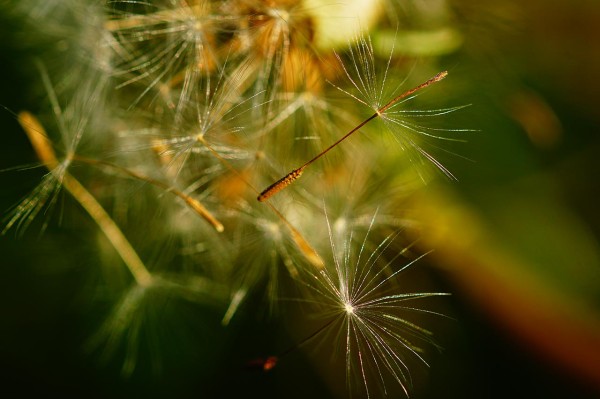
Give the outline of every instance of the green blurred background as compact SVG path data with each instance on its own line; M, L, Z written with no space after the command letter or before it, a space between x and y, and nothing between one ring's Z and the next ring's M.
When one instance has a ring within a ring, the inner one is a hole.
M450 168L460 181L427 187L417 200L432 224L441 227L432 243L440 247L421 267L441 290L454 293L447 301L447 313L456 319L435 332L444 352L431 358L426 382L419 381L412 398L478 398L563 397L592 398L600 395L600 345L600 270L598 193L600 172L600 151L598 97L600 90L600 3L596 1L526 1L454 1L457 28L464 40L460 49L441 59L450 71L447 93L455 104L473 104L455 123L480 130L452 150L471 161L452 159ZM293 343L283 324L250 314L242 316L226 329L220 326L220 313L214 310L165 300L159 304L170 316L159 321L164 369L158 374L152 372L152 358L142 350L139 369L129 380L119 377L119 358L100 364L96 353L86 353L85 344L104 318L111 304L97 292L100 262L89 239L95 227L81 214L81 228L70 229L53 222L46 233L38 238L36 225L21 240L12 233L0 238L0 392L57 397L330 397L329 391L300 350L268 374L243 370L244 360L277 352ZM0 103L11 111L36 110L40 94L31 87L39 86L35 70L29 61L34 46L24 42L15 21L1 16L0 74L3 78ZM35 157L13 114L7 110L0 112L2 139L0 169L35 163ZM1 172L0 210L7 210L36 184L42 170Z

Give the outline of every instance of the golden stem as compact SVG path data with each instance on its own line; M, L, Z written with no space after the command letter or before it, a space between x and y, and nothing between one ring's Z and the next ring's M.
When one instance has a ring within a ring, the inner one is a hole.
M62 184L65 188L87 212L96 223L118 253L133 276L137 284L143 287L150 286L153 277L120 229L91 193L74 177L66 171L62 179ZM26 111L21 111L18 116L18 120L28 137L38 157L51 173L60 164L43 127L37 118L32 114Z
M119 254L138 284L143 287L149 286L152 281L152 276L140 258L120 229L104 209L90 193L74 177L67 173L63 179L63 185L73 196L88 213L97 224Z

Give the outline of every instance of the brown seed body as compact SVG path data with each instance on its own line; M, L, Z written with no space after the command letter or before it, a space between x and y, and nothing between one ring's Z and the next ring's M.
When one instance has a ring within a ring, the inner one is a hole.
M302 174L304 170L305 166L299 168L294 170L279 180L272 184L260 193L260 194L257 198L258 201L261 202L265 201L286 187L299 178Z

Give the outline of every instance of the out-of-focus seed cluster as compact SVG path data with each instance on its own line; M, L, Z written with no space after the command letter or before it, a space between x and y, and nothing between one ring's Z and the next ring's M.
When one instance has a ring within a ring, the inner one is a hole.
M421 360L419 343L431 341L429 332L410 321L410 313L419 312L417 305L403 306L404 302L436 295L395 292L395 281L407 262L399 262L397 254L410 253L400 232L419 223L406 216L403 201L437 169L453 176L436 158L435 151L447 140L458 140L461 130L448 128L447 115L461 108L445 106L443 84L425 90L426 102L412 94L382 112L378 111L388 100L439 73L435 55L417 60L402 47L402 24L415 12L422 19L444 20L448 10L438 1L429 11L401 1L243 0L61 1L26 1L5 8L23 20L30 40L46 48L35 60L52 117L22 113L20 120L48 173L41 185L9 214L3 231L22 230L63 191L69 192L91 217L111 244L98 247L112 262L123 263L133 278L115 301L114 309L92 342L106 354L129 339L123 370L132 374L136 364L136 335L152 324L141 321L157 295L172 295L217 306L222 311L224 328L237 316L248 297L258 298L279 318L280 298L293 296L323 305L311 310L335 318L328 327L342 327L341 334L325 334L339 340L349 382L368 394L374 392L370 384L385 386L389 376L404 388L410 379L404 358L413 356ZM263 189L306 162L375 112L379 116L303 172L303 177L261 203L256 199Z

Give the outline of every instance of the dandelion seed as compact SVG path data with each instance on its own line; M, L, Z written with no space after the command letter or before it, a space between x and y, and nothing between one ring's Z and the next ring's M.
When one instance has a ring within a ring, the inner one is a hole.
M43 209L50 209L56 202L65 178L72 163L72 158L83 137L84 132L88 127L92 118L90 110L99 105L103 100L104 91L107 83L105 76L92 71L90 76L83 83L66 108L62 108L46 69L42 63L37 60L36 65L39 69L43 84L47 92L55 119L57 128L59 147L55 148L43 126L34 115L26 111L19 113L17 118L31 143L38 158L42 164L50 172L43 177L41 183L24 199L14 208L2 231L3 234L12 228L16 227L23 232ZM47 226L45 222L41 231ZM61 150L57 155L56 149Z
M42 126L31 113L20 113L19 121L29 123L23 126L29 137L34 137L32 143L35 147L36 152L48 167L55 167L49 171L51 175L57 175L61 177L53 184L64 186L95 221L124 261L138 284L143 287L151 283L152 277L139 257L119 228L93 196L87 191L82 184L68 173L67 168L72 160L72 156L67 158L64 163L58 163L48 140L39 138L46 137L45 131ZM29 222L38 213L45 201L44 197L36 198L27 199L18 207L15 215L7 225L5 230L10 228L18 218L26 216ZM46 186L51 183L43 182L41 194L45 194ZM40 131L32 131L34 127ZM33 194L39 194L35 190Z
M267 200L280 191L291 184L301 176L305 168L323 156L372 120L379 116L380 117L390 108L399 101L414 94L416 92L444 79L448 75L447 71L443 71L421 84L395 97L382 107L377 109L375 113L366 119L335 142L324 150L301 166L271 185L261 192L257 199L258 201L262 202Z
M390 74L394 50L392 46L383 74L377 71L374 51L370 38L358 38L356 45L350 47L349 54L350 61L345 63L337 53L336 56L347 80L353 88L354 93L338 85L334 84L336 88L360 103L375 111L386 128L413 164L426 163L433 165L450 179L456 179L450 171L421 145L421 141L426 141L429 146L438 147L433 141L449 141L460 142L464 140L454 136L449 138L442 133L458 134L474 131L470 129L435 128L422 125L414 121L420 118L445 115L467 107L463 106L428 110L415 110L399 109L400 105L415 98L420 90L429 85L443 79L447 76L447 72L441 72L426 82L388 101L385 94L392 79ZM402 81L401 86L406 82Z
M19 114L18 119L34 147L36 153L44 165L50 172L44 179L41 185L36 188L31 195L19 204L3 231L4 233L14 225L25 226L38 214L50 197L50 205L54 202L60 188L64 187L86 211L111 243L128 268L138 285L145 286L151 284L152 276L140 258L120 229L96 199L68 170L75 156L75 150L88 126L90 117L87 112L81 114L77 111L89 111L88 107L95 107L102 97L105 81L93 82L86 82L93 87L84 87L76 94L83 97L83 102L79 103L80 98L76 97L65 111L61 108L46 71L42 64L38 64L39 68L50 99L60 135L66 148L66 154L63 160L59 161L46 132L43 126L33 114L25 111Z
M311 49L313 24L312 16L304 8L303 2L295 1L281 1L269 2L249 0L234 5L242 27L247 26L239 31L237 40L249 42L247 61L254 73L250 77L255 79L253 85L256 93L262 93L269 100L273 99L283 85L290 84L290 61L299 49ZM306 63L303 69L310 69ZM272 104L268 101L268 107Z
M165 123L168 134L165 138L165 132L157 129L154 133L157 137L152 140L152 148L159 148L161 157L169 160L167 167L171 169L176 169L173 175L178 176L184 169L188 160L197 159L206 166L208 160L214 160L216 154L227 160L244 160L252 158L254 154L249 154L242 146L233 144L240 141L240 132L244 129L250 129L252 125L241 126L242 120L256 105L252 105L251 101L254 97L245 98L238 92L242 73L229 74L223 67L216 79L205 79L195 87L186 101L181 102L179 107Z
M400 253L387 260L383 260L398 233L390 235L370 254L365 252L367 238L371 231L370 227L359 249L354 251L352 233L347 237L342 255L338 255L331 225L328 220L330 239L334 261L319 271L306 269L306 285L315 297L307 302L315 302L328 322L309 338L326 332L338 339L344 353L347 383L351 391L356 388L368 397L375 396L376 389L371 385L379 385L383 394L387 396L389 380L395 381L408 396L410 382L409 357L413 358L427 365L418 342L436 346L431 337L432 333L411 321L408 315L416 313L441 315L435 312L414 306L409 302L448 294L436 292L394 293L394 281L399 275L417 262L423 255L396 270L392 268ZM362 382L355 387L356 378ZM375 220L373 216L371 228Z
M142 90L130 105L130 109L137 104L153 89L157 89L157 93L167 94L166 102L172 108L178 108L188 100L200 81L201 74L207 74L217 66L217 57L213 48L218 19L210 11L210 2L202 1L191 4L187 2L167 2L167 6L138 1L112 1L114 17L105 23L105 28L112 32L121 47L119 54L123 60L123 70L119 75L126 77L119 87L124 87L140 82L145 83ZM180 87L179 97L174 104L168 94L173 87ZM124 12L119 8L134 6L134 12Z

